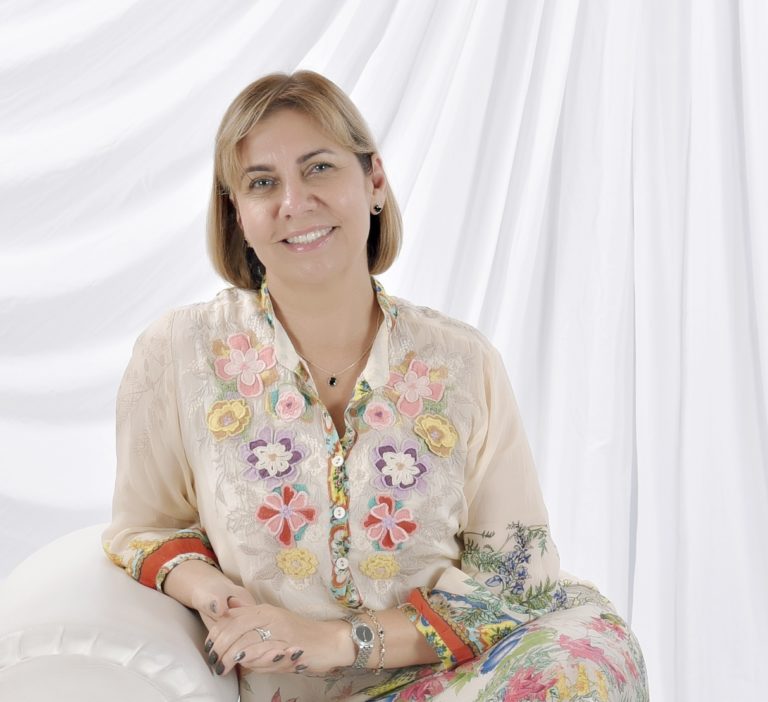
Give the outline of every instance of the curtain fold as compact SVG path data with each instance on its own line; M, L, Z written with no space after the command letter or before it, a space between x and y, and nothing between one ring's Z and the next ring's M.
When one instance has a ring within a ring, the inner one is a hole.
M768 530L768 158L768 6L758 0L580 0L509 2L501 0L328 0L300 3L279 0L217 4L196 0L45 3L13 0L0 6L0 522L7 546L0 555L0 578L36 547L77 526L108 519L114 476L114 395L138 331L170 307L210 298L222 286L207 262L204 232L214 134L225 107L242 87L265 72L309 68L323 72L351 94L372 127L405 218L402 256L383 279L388 291L479 326L503 354L530 438L564 568L597 583L631 622L645 650L654 702L756 698L759 666L766 657L768 555L762 541Z

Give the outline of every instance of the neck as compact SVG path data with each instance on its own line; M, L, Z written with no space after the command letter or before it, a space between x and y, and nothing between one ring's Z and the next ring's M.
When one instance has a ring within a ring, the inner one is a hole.
M275 314L287 332L299 354L313 362L332 368L347 360L351 361L369 345L375 334L379 310L369 275L366 270L364 274L337 280L330 284L301 286L285 285L279 280L267 279Z

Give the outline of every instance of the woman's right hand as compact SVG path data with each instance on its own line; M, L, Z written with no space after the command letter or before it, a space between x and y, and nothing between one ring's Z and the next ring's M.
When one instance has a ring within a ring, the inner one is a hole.
M256 604L255 600L248 590L241 586L237 585L220 570L207 562L196 559L189 559L175 566L166 577L163 586L163 592L190 608L197 610L209 631L215 622L229 610L228 598L234 597L246 604Z
M192 593L193 606L199 613L208 630L230 609L229 598L236 597L241 602L251 605L258 604L248 590L243 587L236 585L227 579L227 581L221 581L194 589Z

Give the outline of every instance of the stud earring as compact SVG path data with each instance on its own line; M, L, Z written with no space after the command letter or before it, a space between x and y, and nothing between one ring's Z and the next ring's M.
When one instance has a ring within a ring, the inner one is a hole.
M374 210L374 214L379 214L382 212L383 208L379 203L375 204L373 210Z

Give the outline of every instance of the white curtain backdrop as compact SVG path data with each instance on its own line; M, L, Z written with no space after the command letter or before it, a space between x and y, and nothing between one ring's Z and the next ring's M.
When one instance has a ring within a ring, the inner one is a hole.
M134 340L144 325L170 307L210 298L222 285L208 265L203 237L214 133L226 105L244 85L268 71L310 68L325 73L352 95L380 141L386 167L404 213L407 234L401 258L383 280L390 292L459 317L483 329L504 355L533 447L564 568L599 585L631 623L645 650L654 702L760 699L759 672L768 658L768 548L768 416L768 42L768 5L761 0L509 0L163 0L15 0L0 3L0 539L0 579L36 547L78 526L108 520L114 475L114 395Z

